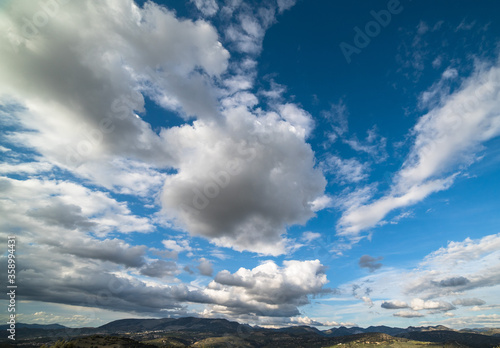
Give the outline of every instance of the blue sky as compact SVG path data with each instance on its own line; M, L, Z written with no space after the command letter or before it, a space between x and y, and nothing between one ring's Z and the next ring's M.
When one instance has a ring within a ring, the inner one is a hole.
M70 326L97 326L118 318L196 316L227 319L270 327L304 324L325 328L343 325L387 325L400 327L442 324L454 328L499 326L500 254L499 176L500 164L500 83L498 3L486 0L478 6L469 1L418 2L414 1L304 1L284 0L254 2L208 0L149 2L118 1L54 1L1 3L0 105L1 137L0 220L2 241L15 234L17 239L18 322L58 323Z

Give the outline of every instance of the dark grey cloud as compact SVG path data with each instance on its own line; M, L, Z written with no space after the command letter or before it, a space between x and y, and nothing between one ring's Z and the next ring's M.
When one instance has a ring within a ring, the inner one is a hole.
M86 259L92 259L106 261L124 265L128 267L142 267L145 263L144 258L147 247L143 246L130 246L121 240L115 239L98 240L89 238L75 238L71 239L67 238L62 241L45 241L47 244L53 246L54 251L61 254L68 254L80 257Z
M255 285L255 281L254 279L246 280L244 279L240 276L236 274L231 274L229 271L225 270L220 272L215 276L214 281L220 284L225 285L241 287L250 288L254 286Z
M64 255L39 250L24 257L23 267L19 271L19 286L24 289L19 299L66 304L140 313L158 313L162 310L179 310L185 307L182 303L193 295L181 285L168 287L151 287L140 281L120 277L114 273L119 269L106 264L77 259L68 255ZM29 247L23 246L27 252L34 251ZM65 276L60 276L63 271Z
M385 301L381 304L381 308L388 309L398 309L409 308L409 305L405 302L395 300L397 301Z
M186 265L186 266L183 267L183 270L188 273L192 275L193 273L194 275L194 272L190 267Z
M172 261L156 260L144 266L140 269L140 273L144 275L152 277L161 278L167 276L171 276L177 273L178 269L177 264Z
M213 272L213 267L210 261L204 258L202 258L199 260L199 264L197 267L201 275L210 276L212 276Z
M352 294L354 297L358 297L357 290L360 289L360 285L356 284L353 284L352 287Z
M240 270L238 275L245 279L245 283L251 283L250 279L254 279L254 286L250 288L220 284L214 281L205 289L191 290L183 284L171 286L164 285L152 286L138 279L120 276L119 267L115 264L80 258L69 254L61 254L35 246L23 245L26 255L23 261L23 267L19 269L19 286L24 289L19 299L46 302L58 303L136 313L163 314L167 311L181 312L186 309L185 304L189 302L217 306L222 313L235 316L252 314L257 316L288 317L300 314L298 307L309 303L309 296L329 293L333 291L323 287L327 282L322 265L317 261L286 261L282 268L270 262L250 270ZM158 277L176 272L175 263L156 260L138 270L144 275ZM300 277L303 281L297 282Z
M453 301L453 305L468 306L481 306L485 304L486 304L486 302L480 299L476 298L460 298Z
M381 263L376 262L379 261L383 259L383 257L379 257L375 258L369 255L363 255L359 260L358 265L362 268L368 268L370 272L373 272L378 269L382 267L384 265Z
M453 277L444 279L438 282L433 281L434 284L441 287L454 287L467 285L470 281L470 280L462 276L458 276L460 277Z
M156 248L150 248L149 250L155 255L160 257L163 258L177 260L178 258L178 253L177 251L169 250L160 250Z
M57 225L72 230L79 228L86 229L90 229L98 225L94 222L90 221L87 217L83 216L81 207L73 204L66 204L55 197L51 203L44 207L27 210L26 214L31 217L50 225Z

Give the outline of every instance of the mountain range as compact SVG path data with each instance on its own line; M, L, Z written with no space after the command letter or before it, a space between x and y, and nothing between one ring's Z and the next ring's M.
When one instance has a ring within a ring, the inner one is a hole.
M401 328L384 326L356 327L337 327L322 331L310 326L297 326L274 329L270 329L241 324L224 319L211 319L186 317L175 319L171 318L155 319L124 319L114 321L96 328L68 328L58 324L44 325L18 323L16 331L17 342L27 346L37 347L44 343L50 344L62 339L77 342L93 340L91 345L97 347L107 347L106 342L111 342L111 337L123 340L118 346L124 347L143 346L167 347L171 346L184 347L196 346L219 347L325 347L341 344L361 345L367 342L383 342L386 347L397 342L397 346L412 347L414 341L427 342L454 347L467 347L476 348L500 346L500 329L466 329L458 331L442 326L415 327ZM7 325L1 325L0 329L5 330ZM88 345L81 343L82 347ZM2 342L7 343L6 339Z

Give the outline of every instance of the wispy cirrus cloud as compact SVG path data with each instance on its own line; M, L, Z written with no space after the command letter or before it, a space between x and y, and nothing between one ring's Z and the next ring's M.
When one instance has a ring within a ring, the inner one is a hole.
M356 238L363 232L380 224L387 215L394 210L416 204L435 192L448 189L453 183L460 168L465 168L474 161L483 143L499 135L500 131L499 113L500 107L497 96L500 89L500 68L496 65L487 66L483 63L478 63L475 71L462 85L457 91L442 97L441 103L419 119L413 130L414 142L407 158L399 171L395 174L392 186L388 193L377 199L359 206L348 207L337 224L338 234Z

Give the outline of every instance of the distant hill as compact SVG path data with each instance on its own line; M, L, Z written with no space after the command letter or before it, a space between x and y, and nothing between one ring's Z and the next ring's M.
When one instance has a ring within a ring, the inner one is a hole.
M428 331L445 330L454 331L444 326L439 326L417 327L400 328L384 326L371 326L367 328L353 327L346 328L342 326L337 328L332 328L328 330L324 330L323 333L328 336L333 337L338 337L345 336L362 333L382 333L394 336L408 332L417 332Z
M98 330L113 333L137 332L152 331L193 331L210 332L222 334L227 333L235 333L241 324L235 322L231 322L225 319L210 319L191 317L187 317L183 318L175 319L170 318L160 319L125 319L114 321L99 327Z
M336 328L332 328L328 330L323 331L327 336L332 337L337 337L346 336L363 333L365 332L363 328L357 327L353 327L349 328L343 326Z
M467 333L448 330L433 330L429 331L414 331L401 334L397 336L417 341L448 343L457 343L464 346L473 348L492 347L500 346L500 337L489 336L473 333Z
M500 328L474 328L472 329L464 329L460 330L460 332L477 333L484 335L486 335L500 337Z
M387 334L393 336L405 332L406 329L393 327L383 326L371 326L365 329L364 328L364 332L372 332L377 333L375 332Z
M291 327L288 327L277 329L277 331L290 334L293 335L305 335L309 334L316 335L323 335L325 334L321 331L313 327L307 326L295 326Z
M406 331L412 332L414 331L418 332L425 331L456 331L454 330L442 325L438 325L436 326L431 326L423 327L425 326L419 327L415 327L411 326L406 329Z

